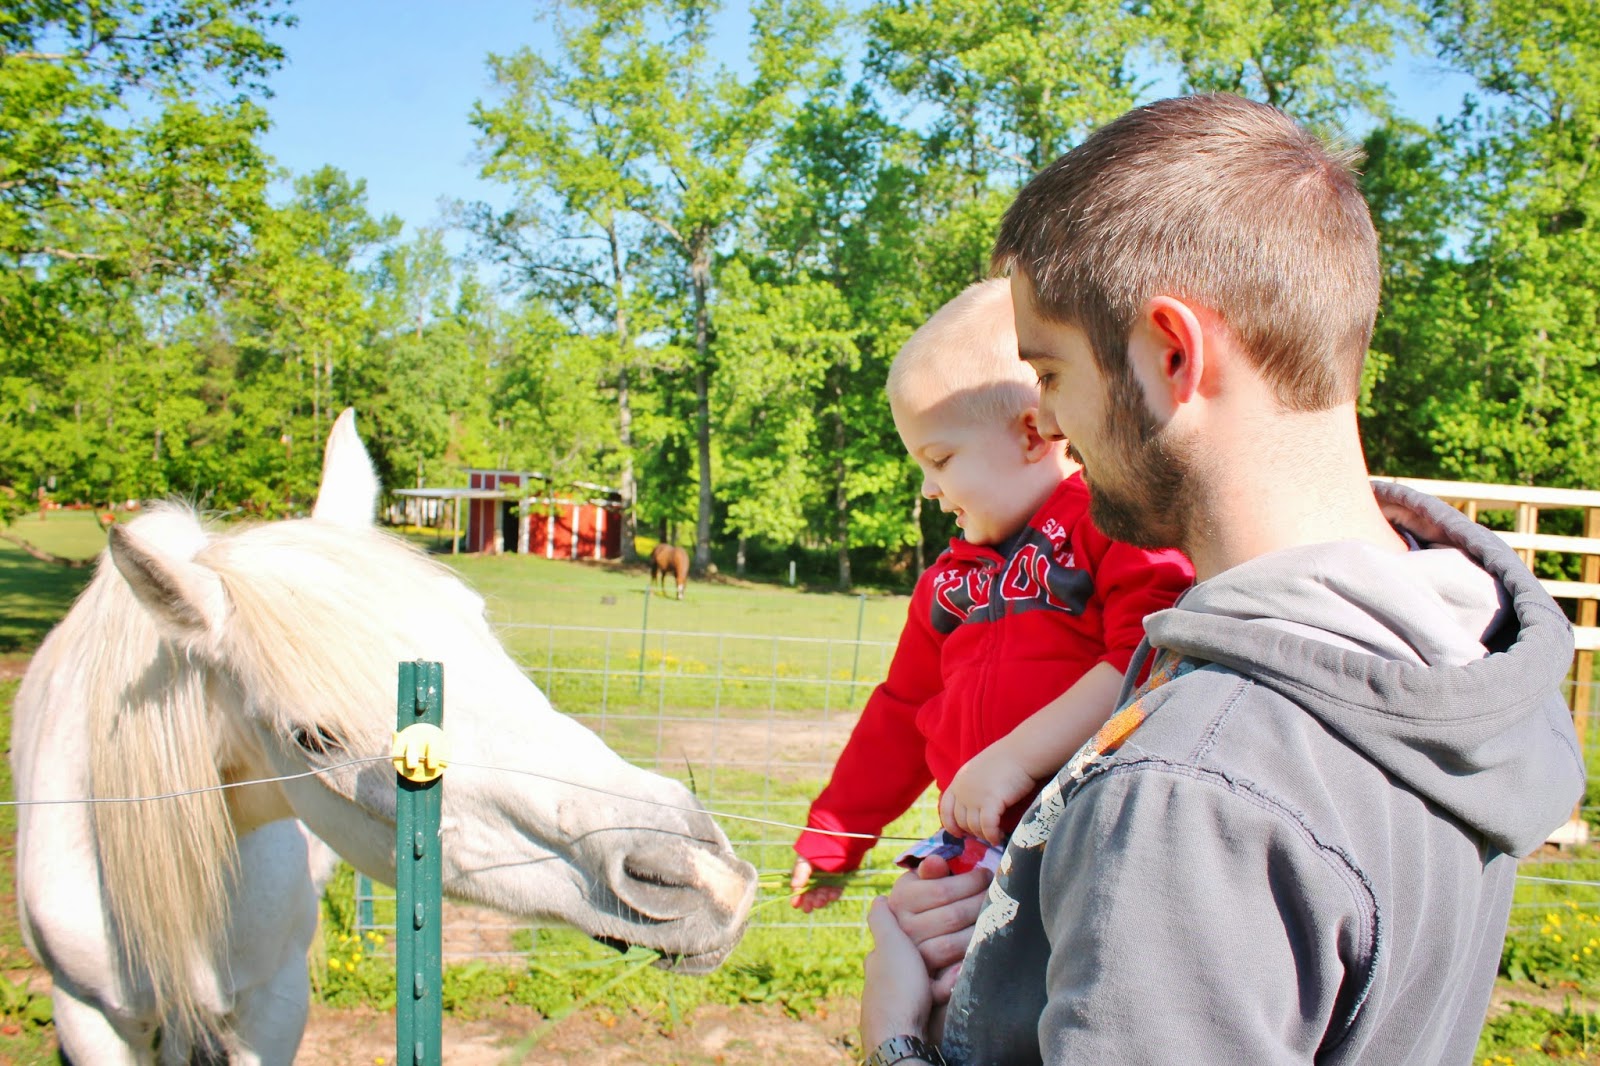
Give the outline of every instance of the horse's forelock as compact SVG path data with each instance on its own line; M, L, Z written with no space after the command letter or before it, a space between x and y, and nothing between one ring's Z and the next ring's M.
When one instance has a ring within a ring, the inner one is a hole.
M477 630L486 645L499 646L485 619L483 601L446 568L389 534L312 521L275 523L217 539L198 559L218 573L228 594L231 612L224 654L230 671L247 690L251 705L267 716L279 736L318 727L345 743L380 736L386 740L393 725L393 693L397 663L425 649L429 632L445 627Z

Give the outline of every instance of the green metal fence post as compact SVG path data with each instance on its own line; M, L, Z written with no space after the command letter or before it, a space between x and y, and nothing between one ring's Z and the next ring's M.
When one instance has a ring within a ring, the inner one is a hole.
M650 603L653 596L653 586L648 583L644 595L643 617L641 627L638 680L637 692L642 693L646 660L646 651L648 635L648 616Z
M356 877L356 885L355 889L357 910L356 931L358 936L363 936L375 928L374 901L374 883L364 874L357 872Z
M854 654L851 675L851 685L849 691L849 706L854 707L855 689L858 674L860 653L864 621L864 615L867 597L865 593L860 593L858 597L858 615Z
M396 853L396 892L397 1063L403 1066L439 1066L442 1062L442 1033L441 852L439 832L442 791L442 777L419 783L402 776L397 770ZM437 727L443 723L442 664L420 661L399 663L397 707L397 731L421 723Z

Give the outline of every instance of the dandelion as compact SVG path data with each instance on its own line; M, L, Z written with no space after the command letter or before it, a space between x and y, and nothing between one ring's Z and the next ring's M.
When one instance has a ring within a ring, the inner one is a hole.
M1540 931L1541 935L1549 936L1552 932L1552 928L1549 924L1541 926Z
M1553 933L1551 939L1557 943L1561 943L1563 939L1562 935L1558 933Z
M1574 910L1578 910L1578 905L1576 901L1571 900L1567 900L1566 904L1570 909Z
M363 957L361 953L358 951L351 956L350 963L352 967L361 962Z
M337 970L342 969L343 965L340 959L336 957L333 957L328 960L328 968L331 970Z

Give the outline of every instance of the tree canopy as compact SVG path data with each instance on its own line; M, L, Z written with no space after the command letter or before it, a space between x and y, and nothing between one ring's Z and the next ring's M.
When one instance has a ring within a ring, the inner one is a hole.
M177 494L218 510L297 511L310 503L322 437L340 407L355 405L386 486L459 483L461 464L537 469L559 486L603 481L621 489L628 551L636 529L693 543L697 565L758 566L793 557L835 582L905 581L954 530L922 502L882 396L887 363L917 323L986 272L994 224L1019 184L1095 127L1163 86L1239 92L1281 107L1326 133L1363 130L1364 186L1383 240L1385 289L1361 402L1366 447L1378 472L1553 485L1600 486L1600 358L1590 340L1600 311L1600 26L1589 0L999 0L877 0L847 7L824 0L751 0L744 57L713 49L714 5L684 0L557 0L528 40L484 58L492 84L470 114L486 177L507 189L509 208L461 202L453 212L471 251L453 258L442 232L373 213L362 177L326 167L278 181L260 142L288 11L275 0L22 0L0 20L0 512L39 496L99 502ZM1401 47L1472 79L1460 108L1426 127L1402 117L1382 73Z

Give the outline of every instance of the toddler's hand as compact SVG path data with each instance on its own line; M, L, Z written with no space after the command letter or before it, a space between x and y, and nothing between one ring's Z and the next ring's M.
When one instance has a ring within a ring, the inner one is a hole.
M812 865L804 859L797 859L791 875L792 906L807 913L826 907L839 899L842 894L842 886L835 884L813 884L812 880L814 871Z
M1005 811L1032 791L1036 782L1024 770L992 745L978 754L960 769L939 800L940 822L948 832L960 836L973 836L995 845L1002 844L1000 823Z

